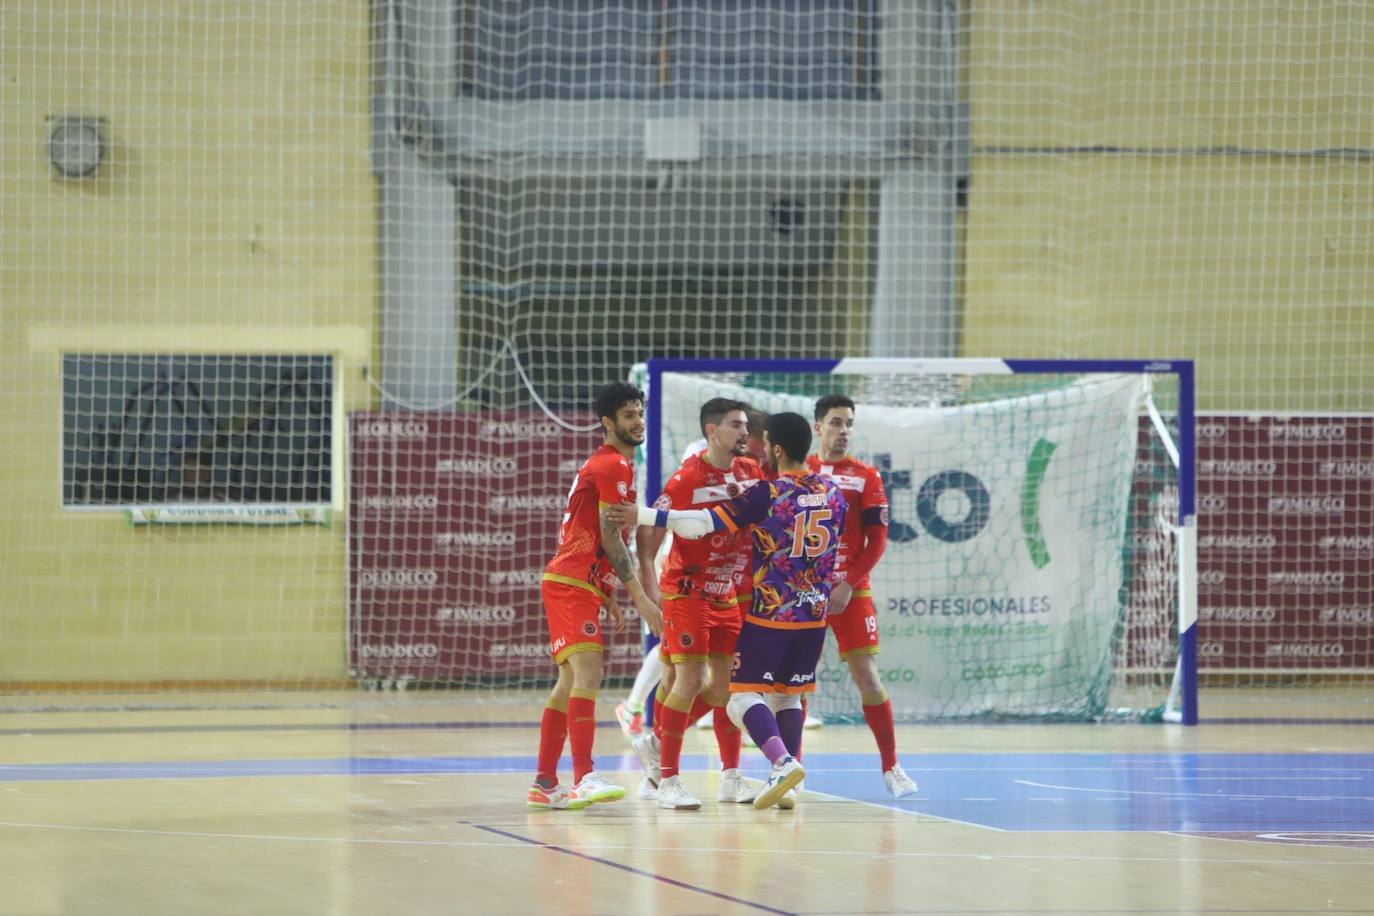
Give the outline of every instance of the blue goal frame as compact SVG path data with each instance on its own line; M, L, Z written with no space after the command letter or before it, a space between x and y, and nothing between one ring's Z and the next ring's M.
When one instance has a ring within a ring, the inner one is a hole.
M662 489L661 458L662 417L654 401L664 373L693 372L852 374L917 374L921 373L1000 374L1055 373L1065 374L1126 373L1178 376L1180 552L1184 558L1180 568L1179 651L1181 724L1198 724L1197 680L1196 535L1195 365L1193 360L1083 360L954 358L923 359L875 358L789 359L653 358L647 360L648 386L646 453L646 499Z

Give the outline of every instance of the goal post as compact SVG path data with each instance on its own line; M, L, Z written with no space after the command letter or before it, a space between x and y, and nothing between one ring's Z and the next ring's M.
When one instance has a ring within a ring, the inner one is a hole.
M709 397L733 397L770 413L789 409L810 418L817 396L842 391L857 401L854 455L879 468L891 506L890 546L872 575L881 642L880 672L900 720L1141 720L1197 723L1196 580L1193 363L1185 360L845 359L650 359L631 375L648 389L648 432L644 449L644 499L652 502L688 444L700 437L696 411ZM859 718L858 697L831 641L822 662L815 708L829 721Z

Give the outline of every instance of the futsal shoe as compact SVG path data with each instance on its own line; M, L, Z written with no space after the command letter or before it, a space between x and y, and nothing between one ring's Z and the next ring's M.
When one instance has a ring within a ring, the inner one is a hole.
M571 790L560 784L548 790L537 783L531 783L527 797L527 807L537 810L577 810L587 807L590 802L586 799L579 797L576 790Z
M615 716L627 740L632 741L643 733L643 712L631 712L625 703L620 703L615 709Z
M697 810L701 808L701 802L692 795L682 782L680 776L676 775L663 779L660 783L657 795L656 803L659 808L674 810Z
M650 777L646 775L641 780L637 788L637 797L642 800L656 800L660 784L659 780Z
M762 810L772 807L791 789L804 779L805 771L799 762L791 756L785 756L774 766L764 789L753 802L754 809Z
M634 739L631 743L632 751L647 775L658 785L660 778L660 747L657 737L651 731Z
M803 728L809 730L820 728L824 723L823 718L808 712L804 720Z
M764 787L764 782L743 776L737 768L722 770L716 800L722 802L745 804L752 803Z
M901 766L897 764L883 774L884 782L889 792L896 798L901 798L915 794L918 790L917 783L906 774Z
M621 786L609 782L594 771L584 774L583 779L574 787L573 792L580 799L584 799L586 804L602 803L617 801L624 797L626 790Z
M799 794L797 789L793 788L784 793L777 803L777 807L782 810L793 810L796 806Z

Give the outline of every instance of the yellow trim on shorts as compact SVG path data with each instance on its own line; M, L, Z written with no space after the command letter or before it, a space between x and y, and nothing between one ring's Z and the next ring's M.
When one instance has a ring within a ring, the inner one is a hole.
M594 586L583 580L580 580L559 574L545 572L542 577L544 581L554 582L585 590L595 595L603 602L607 599L606 595Z
M604 648L601 644L595 643L587 643L584 642L567 645L554 656L555 663L561 665L572 655L587 652L593 652L604 653Z
M668 658L671 664L678 664L687 662L706 661L708 656L704 654L700 655L694 654L675 654L669 653Z
M851 598L871 598L873 593L871 589L854 590L851 595Z
M856 656L875 655L879 654L880 648L879 644L878 645L864 646L854 648L839 654L840 660L847 661L850 656Z

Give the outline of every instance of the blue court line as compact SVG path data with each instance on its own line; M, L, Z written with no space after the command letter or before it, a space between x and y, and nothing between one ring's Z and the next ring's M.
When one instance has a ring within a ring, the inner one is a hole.
M923 787L916 797L897 801L885 794L875 754L813 754L806 757L808 789L843 799L1010 831L1374 832L1374 754L1166 754L1152 753L1034 754L907 754L905 768ZM283 760L102 762L0 766L0 782L267 777L510 774L533 773L533 755L479 757L455 756L353 757ZM638 772L631 755L602 755L598 756L603 772ZM690 774L718 766L714 757L685 755L682 768ZM757 752L748 752L744 765L760 776L765 764Z
M705 895L754 909L783 916L796 916L794 912L779 909L690 884L603 858L505 831L494 827L474 824L474 828L521 842L611 867L628 873L658 881L678 888Z

